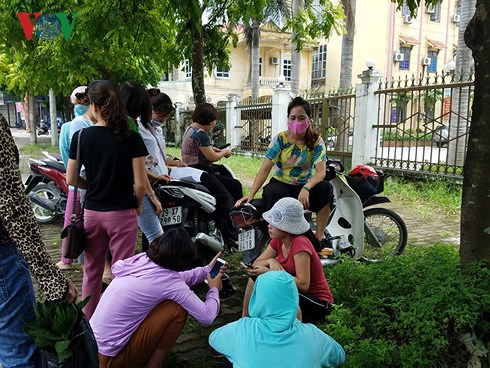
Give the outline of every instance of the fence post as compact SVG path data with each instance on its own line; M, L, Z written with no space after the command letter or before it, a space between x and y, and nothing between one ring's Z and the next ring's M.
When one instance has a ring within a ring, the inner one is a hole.
M180 102L176 102L175 105L175 115L174 113L175 119L175 145L177 146L181 146L182 140L182 129L181 112L183 104Z
M290 89L286 88L281 82L277 87L273 89L274 93L272 97L272 104L271 119L272 127L271 132L272 138L276 136L279 132L284 131L288 129L287 122L287 107L289 103L290 99Z
M236 108L238 99L238 96L235 94L229 94L227 97L228 101L226 103L226 142L230 143L231 147L233 148L240 145L240 141L241 129L239 117L237 114L240 110Z
M378 81L384 74L370 68L358 75L362 82L356 86L356 99L353 143L352 162L352 166L369 163L375 155L375 151L378 143L377 128L373 127L378 123L379 100L375 93L379 86Z

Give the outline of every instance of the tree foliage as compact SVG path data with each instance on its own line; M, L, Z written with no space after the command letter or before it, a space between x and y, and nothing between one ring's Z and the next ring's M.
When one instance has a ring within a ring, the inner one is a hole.
M70 0L28 1L15 0L0 3L0 33L3 37L0 41L0 83L17 95L23 95L26 90L36 94L46 94L51 87L57 93L69 94L75 86L87 83L95 79L110 79L116 82L122 82L130 79L142 83L155 83L161 79L162 70L178 64L178 60L170 57L169 51L174 43L175 31L168 20L161 16L165 8L165 3L160 1L102 0L96 3L85 0ZM17 16L17 12L66 13L78 13L70 40L65 40L62 32L52 40L43 40L34 35L30 41L26 40L22 27Z
M285 28L293 30L293 37L292 41L297 52L301 51L307 42L314 42L315 39L320 36L327 38L334 32L338 34L345 32L343 21L345 17L342 5L329 0L319 0L320 6L315 8L308 3L286 22Z

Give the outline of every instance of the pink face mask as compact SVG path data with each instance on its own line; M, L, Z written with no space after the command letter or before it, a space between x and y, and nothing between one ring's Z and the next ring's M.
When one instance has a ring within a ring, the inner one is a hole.
M306 120L301 122L293 121L288 121L288 127L294 134L299 135L305 133L309 126L310 125L310 121L308 120Z

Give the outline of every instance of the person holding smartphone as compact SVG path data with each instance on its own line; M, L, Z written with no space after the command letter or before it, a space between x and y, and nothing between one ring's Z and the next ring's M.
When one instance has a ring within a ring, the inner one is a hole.
M90 321L99 349L100 367L123 368L137 367L144 365L148 368L161 367L184 327L188 313L204 325L210 325L217 316L220 308L219 291L222 287L221 277L227 269L226 264L216 262L221 253L217 254L208 266L192 268L197 255L197 248L185 230L181 228L167 230L161 237L153 241L146 252L118 262L113 265L112 270L115 277L106 290ZM192 291L191 287L206 280L210 290L203 301ZM218 264L216 277L211 277L210 272Z
M268 228L271 241L265 250L253 263L253 268L246 270L250 277L247 286L244 297L243 316L249 316L249 303L253 288L254 280L260 275L270 271L284 270L291 274L299 291L299 303L303 322L322 322L331 311L333 299L320 259L317 253L321 248L320 243L313 233L308 222L304 217L304 209L300 201L291 197L286 197L279 200L270 210L263 213L263 219L269 223Z

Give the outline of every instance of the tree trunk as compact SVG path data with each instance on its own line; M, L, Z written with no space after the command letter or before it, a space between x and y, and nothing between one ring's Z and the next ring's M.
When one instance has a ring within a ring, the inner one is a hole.
M192 38L192 59L191 63L192 67L192 74L191 78L194 101L196 105L202 103L206 102L205 90L204 83L204 55L203 46L204 42L202 34L202 29L198 28L197 25L191 22L190 27Z
M352 84L352 71L354 44L355 26L356 0L348 0L343 2L345 13L349 12L348 18L346 22L346 32L342 37L341 59L342 61L340 71L339 94L345 94ZM340 151L348 151L349 135L348 137L351 112L351 99L341 99L337 100L339 105L339 118L333 120L337 133L337 137L335 150Z
M35 96L28 92L26 95L27 101L26 100L26 105L28 108L26 112L25 113L26 124L26 128L29 127L30 135L30 143L33 144L37 144L37 128L35 116Z
M300 72L301 66L301 52L296 52L296 44L295 39L296 35L294 31L292 34L291 53L291 92L296 95L300 94L299 93ZM292 0L292 14L293 18L297 16L298 12L303 8L304 4L303 0ZM282 69L280 74L282 76Z
M466 116L469 111L469 88L465 88L453 89L451 105L452 110L449 127L448 158L448 164L453 165L462 166L464 162L466 151L465 143L468 126L468 122L461 116ZM458 44L455 73L457 81L467 82L472 69L473 59L470 48L466 46L464 36L468 24L473 16L475 10L476 0L465 0L461 2L461 16L459 25Z
M50 111L51 131L51 143L53 147L58 146L58 124L57 119L56 102L56 98L53 90L51 88L49 91L49 107Z
M251 59L251 88L252 100L255 101L259 98L259 88L260 78L259 74L260 54L260 22L256 20L253 20L252 31L252 36Z
M469 133L468 148L464 165L464 175L461 217L461 238L460 253L462 265L467 265L474 260L485 262L488 268L490 264L490 218L489 214L490 202L490 176L488 172L488 160L490 156L490 28L490 5L488 0L476 0L476 11L465 32L465 40L468 47L472 50L475 64L475 82L474 97L472 109L471 128Z

